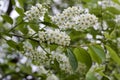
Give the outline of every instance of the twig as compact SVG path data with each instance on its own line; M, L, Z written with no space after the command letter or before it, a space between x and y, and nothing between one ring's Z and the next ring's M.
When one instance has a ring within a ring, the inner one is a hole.
M46 51L42 45L41 45L39 41L30 37L27 38L20 35L12 34L14 36L20 37L25 39L29 39L38 43L43 50L48 54L48 58L50 53Z
M21 22L17 24L8 31L8 33L14 30L19 24L23 23L23 21L21 21Z

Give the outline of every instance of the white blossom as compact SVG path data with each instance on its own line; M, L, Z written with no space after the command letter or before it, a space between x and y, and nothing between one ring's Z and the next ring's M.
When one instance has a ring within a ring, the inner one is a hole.
M116 15L114 21L115 19L116 25L120 25L120 15Z
M57 14L56 16L51 16L53 22L54 22L58 25L60 29L72 29L72 28L76 30L80 30L87 29L89 27L94 26L97 22L98 19L97 19L95 15L88 13L90 12L86 9L82 9L81 7L77 7L73 6L75 7L70 7L64 10L61 14Z
M62 70L68 72L66 73L71 73L72 71L72 70L68 57L64 54L66 53L61 53L58 51L52 51L52 58L57 60L61 69Z
M56 75L52 74L48 76L46 80L59 80L59 79Z
M35 65L39 66L39 73L42 74L48 74L48 71L50 71L50 69L47 70L43 67L45 66L49 68L50 66L51 68L51 64L54 64L54 60L58 60L57 61L59 64L59 66L61 70L66 72L67 73L72 73L72 67L71 67L68 57L65 55L66 54L58 50L54 51L51 51L50 55L49 53L49 58L47 54L48 53L43 52L45 51L40 48L38 48L39 50L31 48L30 49L27 45L25 48L26 51L25 56L29 58L28 59L32 60ZM47 51L49 50L47 49L46 49Z
M41 44L44 40L45 42L45 35L46 35L44 31L39 31L38 37L39 35L40 42Z
M49 65L50 61L50 60L47 56L45 52L43 50L39 51L36 49L35 50L32 48L30 48L26 47L25 50L26 48L26 52L25 56L26 56L31 60L35 63L33 64L40 65L38 66L43 65Z
M25 14L24 20L26 21L30 21L37 20L37 21L41 18L39 17L43 17L47 10L44 6L38 3L38 4L35 5L37 6L32 6L30 10L26 11Z
M43 67L45 66L39 66L38 71L39 69L39 74L47 74L49 72Z
M49 30L51 29L44 31L46 32L41 31L40 30L38 34L40 41L41 42L45 42L46 40L48 44L53 43L64 46L68 46L70 43L70 38L65 32L61 32L61 31L57 29L55 30Z
M96 24L97 23L97 19L96 16L88 13L89 14L81 14L79 17L78 15L76 19L76 17L72 19L75 19L76 26L74 28L75 30L79 30L83 29L81 30L86 29Z

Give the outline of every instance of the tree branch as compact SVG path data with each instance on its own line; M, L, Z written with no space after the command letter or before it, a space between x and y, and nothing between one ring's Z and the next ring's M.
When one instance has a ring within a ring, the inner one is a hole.
M8 8L6 13L7 13L9 16L12 10L13 10L12 6L12 2L13 1L9 0L9 3Z

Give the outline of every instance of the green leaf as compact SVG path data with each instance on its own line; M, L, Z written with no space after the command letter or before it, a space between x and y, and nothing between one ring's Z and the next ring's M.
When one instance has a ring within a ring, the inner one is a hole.
M90 0L82 0L83 2L87 2L85 3L92 1Z
M51 49L49 50L52 51L57 50L55 49L59 46L55 44L51 44L47 46Z
M24 0L18 0L19 3L22 8L24 7Z
M102 16L102 18L106 20L106 21L110 21L107 19L111 19L115 18L115 14L114 16L113 14L109 12L105 12Z
M23 22L23 16L18 16L16 19L16 24L22 24Z
M43 24L54 28L58 28L58 26L56 24L52 23L51 17L47 14L49 13L45 13L44 18L44 22L40 22Z
M26 25L26 23L20 23L22 24L18 25L16 29L19 30L25 35L28 33L28 29Z
M117 74L117 73L113 75L117 78L116 79L120 80L118 79L120 79L120 74L119 73Z
M106 45L105 46L109 52L110 55L113 60L120 66L120 58L114 50L110 47Z
M98 63L99 64L103 62L104 60L105 62L105 55L104 51L100 45L91 45L90 47L89 45L88 53L89 51L90 55L94 61Z
M49 13L45 13L44 17L44 21L47 22L51 22L51 19L49 15L47 14Z
M7 15L2 15L2 18L6 21L11 24L13 24L13 21L11 17Z
M40 22L43 24L54 28L58 28L59 27L55 24L50 22Z
M81 80L81 79L78 78L80 78L80 76L76 74L72 74L68 76L63 77L65 78L63 79L59 79L62 80L78 80L78 79Z
M23 48L23 43L16 43L15 41L11 40L7 40L7 44L11 47L15 49L16 50L21 51L25 50Z
M16 7L15 9L19 15L23 16L24 14L24 10L22 8Z
M103 75L102 80L110 80L110 79L107 75L102 72L104 71L100 71L98 72L102 77Z
M37 24L38 25L34 24L29 24L31 29L32 29L36 32L40 31L39 30L39 25Z
M77 69L78 65L77 59L76 58L73 52L69 47L67 50L67 54L71 65L74 71Z
M12 40L7 40L7 44L11 47L15 49L19 48L18 47L16 42Z
M35 48L40 44L37 42L29 39L29 41L34 49Z
M106 10L107 12L107 10L114 14L118 15L119 13L120 15L120 10L117 9L113 7L107 7Z
M74 51L75 57L76 55L77 60L83 63L87 66L87 70L89 70L90 66L91 68L92 62L92 61L90 56L87 51L82 48L75 48Z
M70 36L72 41L76 42L77 41L81 39L84 39L82 38L86 36L83 34L82 33L84 32L77 31L73 29L68 29L67 32L71 34L69 34ZM81 37L80 35L81 33Z
M23 51L24 50L23 47L23 43L18 43L18 49L19 51Z
M61 70L60 69L58 61L55 59L54 60L54 64L51 63L51 67L57 71Z
M95 76L95 72L93 72L89 71L86 75L86 79L84 80L98 80Z
M120 1L118 0L114 0L112 1L120 5Z
M116 24L115 20L110 20L106 21L108 25L108 26L112 29L108 31L111 32L112 32L114 28L114 27Z
M25 65L19 65L20 69L24 72L28 74L32 72L32 70L31 66Z

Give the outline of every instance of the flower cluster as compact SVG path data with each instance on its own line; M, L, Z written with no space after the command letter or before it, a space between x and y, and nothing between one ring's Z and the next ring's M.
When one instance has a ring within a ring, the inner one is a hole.
M81 30L86 29L96 24L97 23L97 19L95 15L91 14L87 13L89 14L81 14L81 15L74 18L72 18L76 20L76 26L74 28L75 30L79 30L83 29Z
M26 53L24 54L27 58L28 56L28 59L32 60L34 63L35 64L39 66L39 70L44 71L39 73L42 74L42 73L47 74L49 72L49 68L51 68L51 64L54 64L54 60L56 60L59 64L59 66L61 70L66 72L67 73L72 73L72 69L70 64L69 61L68 57L64 54L66 53L62 53L62 52L58 50L54 51L52 51L49 55L48 57L47 53L44 52L40 46L39 48L34 50L34 49L26 47L25 46ZM48 71L44 69L44 67L48 67ZM46 49L46 51L50 52L49 51L49 50Z
M31 48L27 48L26 46L25 50L26 48L26 52L25 56L31 59L34 63L35 64L40 66L41 65L45 65L43 66L49 65L50 61L48 57L44 51L43 52L41 48L39 48L40 51L37 50L37 49L35 50ZM48 64L47 65L47 63L48 63Z
M59 65L61 69L61 70L65 71L69 73L73 72L72 71L71 65L70 65L68 57L64 54L66 53L60 53L60 51L52 51L51 55L52 54L53 61L55 59L59 62L57 63L61 63Z
M36 6L32 6L30 10L25 12L25 18L24 16L25 21L29 21L38 20L41 18L39 17L43 17L47 10L44 6L40 4L36 4Z
M71 29L72 28L76 30L82 30L95 25L96 24L98 19L97 19L95 15L89 13L87 9L83 9L80 7L70 7L66 9L60 14L55 15L57 16L51 16L53 22L54 22L58 25L60 29Z
M61 31L57 29L55 30L49 30L51 29L44 31L46 32L42 31L39 31L38 35L40 40L40 42L45 42L46 40L48 44L53 43L64 46L68 46L70 43L70 38L65 32L61 32Z

